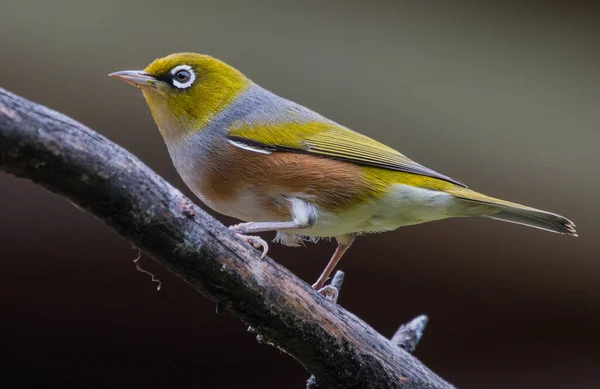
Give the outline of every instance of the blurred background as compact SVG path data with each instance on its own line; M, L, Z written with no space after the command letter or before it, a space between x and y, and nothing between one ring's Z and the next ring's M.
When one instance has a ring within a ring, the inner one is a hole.
M175 171L142 97L133 88L105 76L112 71L142 68L156 57L179 51L207 52L237 67L261 85L396 148L425 165L463 181L478 191L566 215L576 222L581 237L577 239L490 220L453 220L426 224L359 239L340 264L347 276L339 303L389 337L400 324L424 312L432 320L415 355L458 388L600 388L600 242L599 238L600 54L599 7L577 2L353 1L156 1L3 0L0 5L0 86L73 117L130 150L170 182L191 196ZM164 282L161 291L131 263L138 253L109 228L64 200L29 182L0 173L0 363L3 381L17 380L19 388L54 384L70 387L304 388L307 372L290 357L256 342L244 325L228 313L215 314L215 305L147 258L141 262ZM309 282L314 282L334 249L333 243L322 242L302 249L272 245L271 256Z

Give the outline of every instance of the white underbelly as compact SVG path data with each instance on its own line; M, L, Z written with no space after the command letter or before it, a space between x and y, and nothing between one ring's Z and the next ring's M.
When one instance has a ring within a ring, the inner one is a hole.
M354 234L391 231L403 226L413 225L460 215L461 204L452 196L447 193L398 184L383 198L338 212L332 212L316 207L317 215L317 221L315 225L309 228L284 231L288 233L312 237L335 237L350 234ZM269 214L259 207L259 198L252 193L245 193L237 197L235 201L229 201L223 204L212 202L199 196L209 206L218 212L246 221L255 222L274 221L269 219ZM290 220L294 220L294 215L290 214Z
M460 205L453 196L443 192L429 190L398 184L391 191L387 196L379 200L358 206L341 212L331 213L324 210L319 210L318 221L312 228L288 231L292 233L315 237L334 237L347 234L391 231L403 226L418 224L459 215Z

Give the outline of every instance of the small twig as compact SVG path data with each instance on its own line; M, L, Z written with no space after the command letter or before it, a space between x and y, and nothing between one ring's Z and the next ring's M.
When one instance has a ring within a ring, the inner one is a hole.
M426 326L429 320L426 315L419 315L408 323L401 325L391 339L391 342L401 348L410 353L413 353L424 332Z
M157 287L157 291L161 290L162 283L159 279L154 276L154 274L144 269L140 266L139 261L141 258L141 250L138 248L134 246L134 248L138 250L138 256L132 261L135 265L137 271L144 273L151 276L151 282L155 282L158 283Z
M331 286L335 287L338 291L338 292L342 290L341 289L344 279L345 275L344 271L338 270L335 274L331 282Z
M345 275L343 271L338 270L335 274L330 284L323 287L319 292L324 295L326 299L334 303L338 303L337 302L344 278Z

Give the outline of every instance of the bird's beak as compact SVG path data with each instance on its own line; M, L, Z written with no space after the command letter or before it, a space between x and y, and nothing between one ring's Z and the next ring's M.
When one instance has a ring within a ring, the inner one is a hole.
M131 70L129 71L123 71L115 72L108 75L110 76L119 79L138 88L146 86L153 87L157 84L158 80L146 72L137 70Z

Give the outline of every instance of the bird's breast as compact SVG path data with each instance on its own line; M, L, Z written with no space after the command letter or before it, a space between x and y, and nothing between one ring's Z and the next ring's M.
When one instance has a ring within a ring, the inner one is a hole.
M336 212L353 207L365 195L368 184L359 166L344 162L303 154L284 152L274 152L270 154L257 153L239 148L226 141L203 139L208 142L211 146L193 141L169 148L175 167L186 184L205 204L220 213L246 221L260 221L291 220L289 198L299 198L310 202L320 209Z

